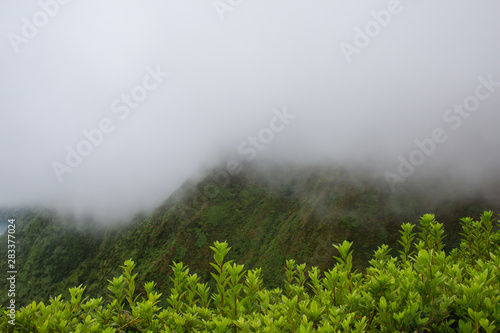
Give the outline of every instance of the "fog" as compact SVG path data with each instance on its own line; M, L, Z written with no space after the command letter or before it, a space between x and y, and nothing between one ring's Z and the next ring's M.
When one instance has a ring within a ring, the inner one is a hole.
M0 141L0 207L42 205L63 211L92 215L103 220L113 220L156 207L189 178L195 178L211 166L227 160L300 163L351 163L370 166L387 181L389 189L396 191L409 179L445 171L478 190L497 182L500 175L500 83L499 2L495 1L262 1L229 0L191 1L57 0L23 1L0 1Z

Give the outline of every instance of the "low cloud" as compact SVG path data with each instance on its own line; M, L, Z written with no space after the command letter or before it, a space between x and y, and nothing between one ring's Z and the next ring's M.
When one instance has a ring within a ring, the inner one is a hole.
M0 189L0 206L44 205L67 212L92 215L104 221L122 219L140 211L155 208L189 178L200 176L206 169L223 161L284 162L301 164L326 162L367 165L383 178L390 172L398 181L388 182L388 188L398 189L409 180L444 172L471 188L492 193L491 184L500 184L499 130L500 116L500 45L498 41L500 3L385 1L357 3L323 1L311 2L219 1L202 4L192 1L78 1L44 0L0 3L0 101ZM285 109L292 116L285 125L273 119Z

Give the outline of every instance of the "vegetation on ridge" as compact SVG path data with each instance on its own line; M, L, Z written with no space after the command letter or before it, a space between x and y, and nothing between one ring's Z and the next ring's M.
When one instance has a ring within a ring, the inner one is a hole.
M159 290L169 290L172 286L170 265L172 261L189 263L191 273L197 273L201 282L215 289L215 284L210 273L211 267L207 258L212 256L209 245L217 241L227 241L232 249L226 257L249 269L260 268L265 288L284 288L282 268L290 258L325 271L335 264L333 243L337 244L345 240L353 242L353 268L364 273L377 246L386 244L392 249L390 255L396 255L402 246L398 243L400 221L415 221L425 212L432 212L445 228L447 253L459 245L460 217L469 216L477 219L482 211L499 208L478 197L466 197L427 189L427 183L411 184L409 179L402 191L390 192L384 181L358 175L341 168L312 168L280 169L274 171L244 170L238 175L226 180L221 178L216 182L218 171L214 170L197 182L185 185L150 215L137 217L133 223L119 228L110 226L106 232L96 232L85 223L78 224L50 212L26 211L16 222L16 260L18 264L16 304L22 306L60 294L67 295L69 288L81 284L86 286L86 295L99 298L106 293L109 277L121 274L119 267L128 257L136 261L136 284L139 291L144 293L144 282L155 281ZM8 281L0 278L0 305L8 306ZM0 256L7 252L6 238L0 236ZM7 260L1 260L0 271L7 271ZM159 304L165 308L169 303L162 297ZM432 183L438 188L449 189L444 184ZM447 185L449 179L441 179Z
M366 273L362 274L353 268L352 242L345 241L334 245L337 251L335 266L324 271L288 260L284 268L285 288L264 288L261 269L244 270L244 266L227 259L229 249L227 242L215 242L211 248L214 260L210 265L215 288L211 288L181 262L172 264L173 275L170 293L164 296L156 291L154 282L144 283L144 292L137 292L135 264L131 259L124 262L122 275L108 280L109 295L91 299L82 296L86 287L70 288L71 298L65 299L60 295L46 302L34 302L12 314L1 307L0 328L6 332L222 332L474 332L496 332L500 330L500 231L495 232L491 212L484 212L478 222L468 218L461 218L462 232L461 246L446 254L443 224L437 222L431 213L421 216L418 232L414 231L414 225L405 222L401 227L399 242L401 246L398 256L391 256L388 245L381 245L375 252ZM160 307L159 299L167 298L168 306Z

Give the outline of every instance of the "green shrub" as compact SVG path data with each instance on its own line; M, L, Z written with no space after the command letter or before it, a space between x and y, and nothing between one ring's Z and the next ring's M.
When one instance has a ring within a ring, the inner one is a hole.
M494 332L500 331L500 231L493 232L492 212L484 212L479 222L468 218L462 219L463 232L460 247L446 254L443 241L444 227L430 214L422 215L418 232L414 232L414 226L408 223L402 224L400 257L392 257L390 248L384 244L376 250L365 275L353 270L352 242L345 241L334 246L339 255L334 256L338 264L323 273L316 267L307 268L305 264L296 264L294 260L287 260L284 268L285 288L264 289L260 269L246 271L243 266L224 259L230 250L227 243L215 242L213 247L212 277L215 281L215 290L210 290L207 283L201 283L198 275L189 273L189 268L182 263L172 263L173 285L167 298L167 308L160 308L159 303L162 294L155 291L155 282L148 282L143 287L144 293L138 293L135 284L137 273L133 273L135 263L128 259L122 267L124 273L110 280L107 298L83 298L85 287L80 286L70 289L70 299L64 299L60 295L46 302L33 303L15 312L15 320L11 321L10 313L4 308L0 308L0 328L2 332L213 332Z

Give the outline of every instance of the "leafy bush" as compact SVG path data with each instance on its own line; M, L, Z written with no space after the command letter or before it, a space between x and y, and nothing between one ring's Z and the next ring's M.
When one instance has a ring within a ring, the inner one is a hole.
M434 215L428 214L421 217L419 231L414 233L414 226L408 223L402 224L400 243L402 247L399 257L392 257L390 248L384 244L376 250L365 275L353 270L352 242L345 241L334 246L338 252L337 265L323 273L316 267L306 268L306 264L296 264L294 260L288 260L284 268L285 288L264 289L260 269L245 271L243 266L224 259L230 249L227 243L215 242L211 248L214 254L212 277L215 281L215 290L210 290L207 283L200 283L200 277L189 273L189 268L182 263L172 262L173 286L167 299L169 305L163 309L158 305L162 294L155 291L155 282L145 283L143 295L136 292L134 262L128 259L122 267L123 274L108 281L109 298L83 298L85 287L80 286L70 289L70 298L66 300L60 295L46 302L33 303L15 312L15 318L6 308L0 308L0 329L4 332L226 332L474 332L500 332L500 232L493 232L492 212L484 212L479 222L468 218L462 218L463 238L459 247L448 254L444 253L444 226L435 220Z

